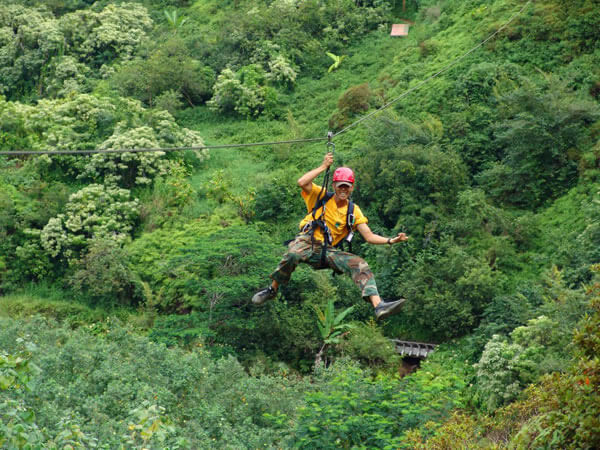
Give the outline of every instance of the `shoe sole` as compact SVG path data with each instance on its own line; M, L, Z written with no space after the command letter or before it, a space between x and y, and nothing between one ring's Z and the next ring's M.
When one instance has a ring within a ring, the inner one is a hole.
M394 307L387 311L381 313L380 315L376 316L376 319L379 320L386 318L398 312L403 306L406 301L406 299L402 299L397 302L399 302Z
M257 306L262 305L267 302L274 299L276 297L273 297L261 299L260 298L256 299L256 296L252 298L252 303Z

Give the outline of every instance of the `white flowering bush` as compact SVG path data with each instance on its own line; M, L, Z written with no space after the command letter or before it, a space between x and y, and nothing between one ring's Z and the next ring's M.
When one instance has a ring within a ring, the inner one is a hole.
M522 346L515 344L511 344L504 338L498 335L494 335L490 341L486 344L485 349L479 361L475 366L477 373L477 391L485 410L491 411L508 402L515 399L522 388L519 381L518 360L520 355L523 351Z
M52 257L65 257L68 261L72 261L80 255L92 239L110 239L119 243L127 241L139 214L139 203L137 199L130 200L130 191L114 186L107 186L96 184L92 184L71 195L63 213L50 219L42 231L40 237L43 248Z
M44 74L43 79L46 95L53 97L64 97L72 93L82 93L88 91L89 87L87 81L93 72L87 66L79 62L72 56L67 56L56 57L52 61L51 70Z
M154 176L166 173L168 165L168 161L161 159L166 153L161 151L152 152L127 152L111 154L93 154L85 166L84 170L80 177L90 177L96 180L103 179L110 183L124 183L129 185L142 184L150 184ZM146 125L133 129L120 131L118 126L114 134L100 145L100 149L111 149L156 148L161 147L152 129Z
M147 10L139 3L110 4L100 11L80 10L56 18L47 8L29 8L22 5L10 5L3 1L0 10L0 93L10 96L31 92L62 96L74 91L81 92L84 82L92 79L89 66L97 68L116 59L129 60L134 56L142 43L146 41L153 24Z
M566 359L565 350L566 346L565 337L561 331L558 323L545 315L529 320L525 326L517 327L510 335L510 340L495 334L486 345L483 353L478 363L474 366L477 371L477 380L476 391L484 409L488 411L492 411L509 402L516 399L518 395L527 385L535 382L541 374L563 369L562 365Z
M46 149L50 148L65 149L72 149L93 148L93 143L106 134L110 134L117 119L123 112L114 101L88 94L81 94L62 99L44 99L39 101L36 107L25 111L22 117L24 131L35 136L36 143L34 148Z
M27 8L21 5L10 5L3 1L0 10L0 93L9 95L21 91L27 91L35 88L37 76L46 62L62 48L64 38L59 28L58 23L52 14L44 9ZM22 75L25 69L28 74L27 78Z
M43 99L34 107L6 101L0 96L0 128L14 136L23 136L21 144L16 144L13 148L51 149L55 148L59 150L155 148L174 147L201 147L205 144L197 132L179 126L171 114L163 110L146 110L138 100L101 98L88 94L78 94L62 99ZM131 152L127 153L97 154L90 156L50 156L52 164L48 169L57 170L80 179L101 183L116 183L124 187L150 184L154 177L165 173L172 163L179 164L183 159L181 152L173 152L168 156L163 152ZM196 149L194 155L200 162L209 156L207 149Z
M255 117L261 114L265 110L269 109L276 101L277 94L275 90L267 85L267 75L260 65L256 64L251 64L242 68L237 72L234 72L229 68L224 69L218 77L213 89L213 97L207 103L211 108L223 113L236 113L245 117Z
M94 180L118 184L127 187L138 185L150 185L155 177L165 175L177 161L165 159L166 152L161 151L129 152L102 154L95 154L87 161L79 178L90 178ZM158 148L188 146L197 147L203 145L203 140L196 132L179 127L167 111L156 111L150 118L150 126L141 126L131 129L127 128L128 124L122 122L117 125L113 134L99 146L100 150L111 149ZM195 151L197 159L203 160L208 154L206 149L200 149Z
M225 113L230 113L238 111L238 105L242 96L243 88L241 81L237 78L235 73L230 68L225 68L218 76L215 84L213 88L214 95L207 103L209 107L217 111Z
M59 19L59 26L66 39L69 51L82 57L91 64L99 66L113 58L129 59L134 55L136 50L147 37L147 33L151 30L153 23L145 7L137 3L126 3L119 5L110 4L101 11L81 10L66 14Z
M297 71L292 66L289 60L284 56L280 54L268 62L269 70L267 77L268 79L281 84L291 87L294 86L297 75Z

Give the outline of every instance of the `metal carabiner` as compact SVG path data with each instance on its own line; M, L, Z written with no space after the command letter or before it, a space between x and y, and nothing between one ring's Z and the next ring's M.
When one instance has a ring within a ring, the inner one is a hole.
M335 149L335 145L332 141L333 136L333 132L331 131L329 131L327 135L328 140L327 145L328 153L329 151L333 154ZM331 147L331 150L328 149Z

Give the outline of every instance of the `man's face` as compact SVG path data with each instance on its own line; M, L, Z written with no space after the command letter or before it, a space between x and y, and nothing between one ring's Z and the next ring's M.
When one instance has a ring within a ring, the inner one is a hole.
M333 184L333 185L336 196L340 199L344 200L348 200L354 188L353 184L346 182L337 182Z

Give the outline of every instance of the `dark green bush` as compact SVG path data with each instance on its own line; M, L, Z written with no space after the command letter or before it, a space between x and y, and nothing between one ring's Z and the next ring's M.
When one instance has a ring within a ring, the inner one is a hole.
M430 420L438 420L447 415L450 410L465 403L460 391L465 386L467 370L459 362L444 366L436 362L432 362L413 375L400 380L396 376L380 375L374 378L352 361L343 358L318 374L319 391L306 393L306 406L300 409L297 423L293 431L293 440L289 442L300 448L351 448L355 446L366 446L376 448L401 448L404 441L403 433Z
M329 120L330 129L337 130L342 128L354 117L359 114L365 113L375 102L376 98L368 83L364 83L349 88L339 97L337 105L337 111L333 113Z
M479 324L485 307L503 288L503 274L493 270L485 260L471 255L463 248L453 243L449 238L439 243L431 245L416 255L412 261L405 262L397 275L397 283L395 287L398 295L409 299L400 316L394 320L409 332L423 339L438 341L466 334Z
M346 338L342 342L341 347L343 353L352 359L361 362L362 365L375 369L393 369L400 364L400 357L396 352L394 344L384 335L381 328L378 328L373 320L367 323L356 323L354 327Z
M181 95L186 105L191 106L201 104L212 96L212 88L216 77L213 70L201 64L198 60L194 59L180 37L170 37L164 42L160 41L148 50L148 57L135 59L122 65L112 78L114 84L123 94L137 98L143 101L146 105L153 106L159 97L169 90L173 90Z
M600 109L592 103L578 99L564 88L563 84L551 78L541 87L528 82L498 98L502 120L495 127L496 144L501 150L501 161L492 165L478 176L479 180L495 198L508 204L524 207L537 207L564 193L576 184L578 177L578 162L582 154L591 147L589 131L590 125L600 118Z
M121 244L113 240L102 238L91 240L86 253L78 260L71 265L72 273L67 279L68 284L76 291L86 293L93 301L106 306L114 306L118 305L129 306L135 306L138 302L141 295L139 284L129 266L129 256Z

